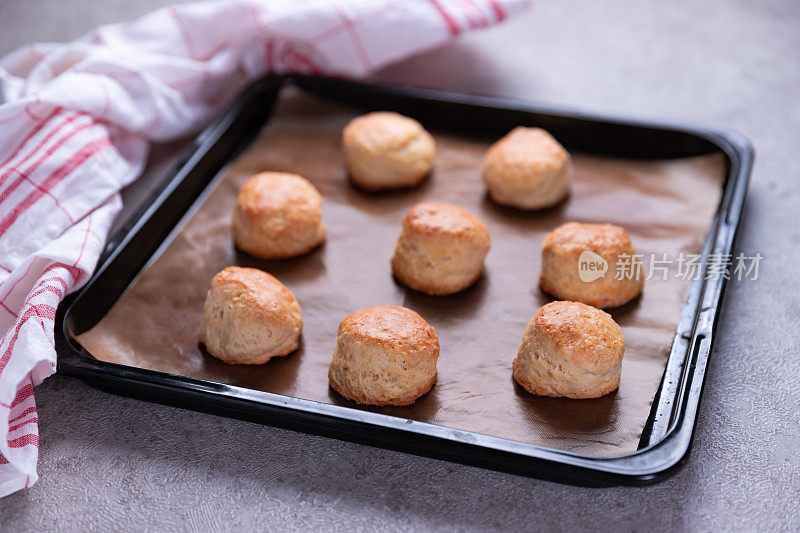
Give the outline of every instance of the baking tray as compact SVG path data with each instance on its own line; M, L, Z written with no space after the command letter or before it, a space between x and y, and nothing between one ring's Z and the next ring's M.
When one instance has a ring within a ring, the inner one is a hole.
M691 442L725 280L722 276L706 280L704 275L692 283L651 413L636 453L614 457L594 457L381 414L99 361L86 354L72 338L96 324L134 279L220 169L246 147L267 120L282 88L292 85L325 99L367 109L388 109L424 119L427 127L497 138L519 124L540 126L552 132L568 150L631 159L668 159L723 152L728 170L719 206L703 248L701 271L705 271L710 254L731 254L752 163L752 148L747 140L733 131L605 117L504 100L410 88L383 87L339 80L298 77L268 77L250 86L222 117L200 135L173 175L109 242L97 272L78 295L66 299L58 309L58 372L79 377L100 388L146 399L332 437L566 483L590 485L649 484L670 475L685 461Z

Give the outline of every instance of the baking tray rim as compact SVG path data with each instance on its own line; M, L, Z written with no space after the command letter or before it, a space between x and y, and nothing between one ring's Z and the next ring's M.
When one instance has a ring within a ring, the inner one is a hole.
M57 324L58 372L79 377L102 387L104 383L113 383L130 393L136 393L135 385L176 391L190 403L199 399L236 402L243 410L254 405L293 417L300 414L334 423L360 424L397 433L382 439L377 435L363 435L355 441L509 471L494 460L485 465L478 455L482 452L498 452L575 469L571 482L598 484L648 484L667 477L684 462L692 441L707 363L726 279L702 280L692 283L681 319L682 323L694 293L697 311L692 321L690 335L682 334L680 323L664 374L669 371L677 345L683 339L685 358L679 366L682 378L676 389L677 412L658 440L631 453L612 457L596 457L393 416L213 382L101 361L85 354L70 334L68 322L71 313L84 295L141 227L161 205L196 162L215 146L241 111L242 101L265 85L274 87L276 95L286 85L299 86L313 93L328 84L341 88L356 87L383 95L560 117L565 118L686 133L708 141L727 155L730 166L719 208L710 226L703 253L703 267L710 252L731 253L753 159L753 147L745 137L734 131L672 122L631 119L616 116L578 112L512 100L406 87L382 86L342 80L275 75L255 82L238 97L232 106L200 134L186 156L164 180L140 212L134 213L110 241L96 271L81 291L69 297L59 306ZM421 436L469 447L469 453L439 453L421 444L396 441L403 435ZM520 473L542 477L544 463L531 465ZM296 420L299 431L315 433L314 429ZM663 381L654 400L655 405L664 387ZM270 424L281 425L272 417ZM330 435L331 431L319 431L323 435ZM194 409L209 410L194 404ZM148 398L159 402L166 398ZM352 439L340 434L337 438Z

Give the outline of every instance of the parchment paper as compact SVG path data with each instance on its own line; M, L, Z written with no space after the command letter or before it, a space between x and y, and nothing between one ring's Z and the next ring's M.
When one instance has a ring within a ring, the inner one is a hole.
M397 304L415 309L436 328L441 347L436 386L412 406L367 409L401 417L597 456L621 455L635 450L661 377L690 282L673 277L647 280L642 297L611 313L624 330L626 345L620 390L596 401L534 397L513 383L511 369L525 325L548 299L538 288L541 243L546 232L567 221L608 222L625 226L640 253L699 253L717 205L726 168L721 154L660 162L633 162L574 154L575 181L571 196L557 207L533 214L500 207L487 200L478 170L488 143L435 133L437 153L434 175L418 188L394 193L368 194L348 183L339 146L340 130L355 112L295 94L282 99L272 120L248 150L223 171L224 177L169 245L94 328L76 338L90 354L102 360L355 408L365 409L338 396L328 385L327 370L340 322L348 313L375 304ZM214 273L229 265L254 266L274 274L293 291L302 308L304 325L300 350L258 367L226 365L207 354L197 340L204 299ZM405 211L424 199L451 202L471 210L487 223L493 240L484 275L474 287L454 296L432 297L406 289L393 279L389 264ZM325 245L305 256L283 261L262 261L236 251L229 229L237 189L250 174L266 170L297 172L311 180L323 195L327 238Z

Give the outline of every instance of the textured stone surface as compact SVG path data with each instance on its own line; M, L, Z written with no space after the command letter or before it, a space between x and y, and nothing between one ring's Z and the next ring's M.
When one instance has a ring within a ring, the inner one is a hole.
M664 483L644 488L582 489L537 481L126 399L96 391L75 380L54 376L37 389L42 434L39 485L0 501L0 531L59 529L69 530L144 529L161 525L176 529L246 528L422 530L435 529L587 529L612 523L620 530L797 529L800 524L800 361L796 354L800 334L794 318L800 305L797 207L800 195L797 143L800 133L800 4L793 1L628 2L538 2L526 17L391 68L377 76L381 80L561 104L583 109L697 122L736 128L752 138L758 153L737 250L765 255L759 280L730 285L710 366L692 454L683 471ZM163 2L8 0L0 5L0 53L34 39L65 40L101 22L127 19ZM132 205L148 184L144 180L126 199Z

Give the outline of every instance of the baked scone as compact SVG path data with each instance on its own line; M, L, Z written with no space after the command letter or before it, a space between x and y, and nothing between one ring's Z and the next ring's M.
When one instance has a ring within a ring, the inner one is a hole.
M315 187L306 179L296 174L277 172L263 172L250 177L239 190L233 218L233 234L236 247L254 256L266 259L276 259L292 257L304 254L316 247L324 240L325 228L322 218L322 197Z
M198 337L211 355L229 364L264 364L273 357L287 355L298 348L303 322L301 309L292 292L273 276L258 269L235 267L228 267L215 275L205 301L203 317Z
M570 222L557 228L546 236L542 246L542 264L540 282L542 290L560 299L578 301L600 308L616 307L624 304L638 296L643 289L644 279L640 260L636 255L636 250L624 228L609 224L593 224Z
M513 130L490 147L485 156L482 169L483 178L492 199L497 203L527 210L541 209L555 205L568 195L573 177L571 158L568 152L546 131L540 128L529 128L519 126Z
M608 313L579 302L555 301L542 306L526 327L518 354L513 363L513 376L516 382L529 392L537 395L580 399L600 397L617 389L619 385L625 344L622 330Z
M362 404L377 405L409 405L431 389L436 380L436 366L439 353L439 343L434 329L419 315L408 308L390 305L379 305L352 313L340 323L335 350L329 368L329 380L332 387L344 397Z
M413 206L406 214L402 222L402 228L391 263L396 278L410 288L434 295L452 294L469 287L480 277L490 246L489 232L485 224L476 216L465 209L451 204L435 202L425 202Z
M344 128L342 141L346 166L351 180L360 187L369 190L382 190L415 186L430 174L435 154L435 145L433 137L415 120L393 112L372 112L354 119Z

